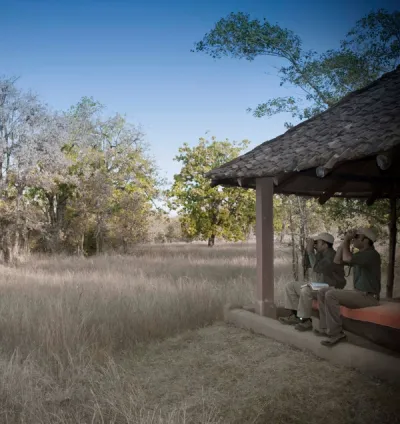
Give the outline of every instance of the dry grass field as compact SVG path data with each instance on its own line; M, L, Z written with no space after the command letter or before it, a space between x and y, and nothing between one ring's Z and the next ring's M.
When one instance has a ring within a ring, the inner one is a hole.
M247 303L251 301L255 279L255 245L220 245L212 249L198 245L151 246L138 248L132 256L106 256L89 259L77 258L29 258L12 268L1 267L0 324L0 423L60 423L145 424L184 423L396 423L400 416L400 389L343 369L277 342L224 325L221 321L224 303ZM276 248L276 292L281 295L283 285L290 277L289 251Z

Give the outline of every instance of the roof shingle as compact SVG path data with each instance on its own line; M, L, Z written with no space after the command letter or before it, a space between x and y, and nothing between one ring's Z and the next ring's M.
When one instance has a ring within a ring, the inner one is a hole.
M351 93L335 105L322 113L290 129L283 134L260 145L251 151L220 167L212 170L207 174L216 184L220 180L274 176L284 173L304 170L321 166L332 166L346 161L359 159L373 155L379 152L387 151L400 143L400 66L395 70L388 73L364 88Z

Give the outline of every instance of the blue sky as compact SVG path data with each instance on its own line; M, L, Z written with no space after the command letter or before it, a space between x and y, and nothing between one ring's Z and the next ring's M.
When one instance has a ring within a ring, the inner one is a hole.
M179 172L179 164L172 159L184 141L194 145L208 130L208 136L233 140L250 139L253 147L284 132L283 122L288 118L281 116L257 119L246 113L246 109L274 96L288 94L289 88L280 88L272 62L265 58L251 62L227 59L216 61L205 55L189 52L195 43L221 18L232 12L242 11L292 29L304 40L304 47L322 51L336 46L355 21L373 9L384 7L392 11L398 2L393 0L364 0L308 1L288 0L274 1L246 0L162 1L108 0L0 0L1 53L0 58L0 74L20 76L19 86L39 93L42 99L55 109L65 109L79 101L82 96L91 96L106 105L109 113L118 112L125 114L131 122L142 125L153 153L163 174L171 180L174 173Z

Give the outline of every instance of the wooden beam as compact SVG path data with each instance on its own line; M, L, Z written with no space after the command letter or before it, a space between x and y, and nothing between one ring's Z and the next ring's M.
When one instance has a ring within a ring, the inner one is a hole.
M274 254L273 209L273 199L274 189L273 178L256 178L256 214L257 268L256 312L261 315L273 318L276 318L276 308L274 302Z
M392 154L391 152L387 152L389 153L377 155L376 160L377 166L378 166L380 170L385 171L389 169L392 163Z
M325 165L317 167L316 170L316 174L318 178L323 178L331 172L336 163L339 159L340 157L341 156L335 153Z
M361 182L379 184L383 184L387 185L395 182L400 184L400 176L391 176L387 175L377 176L372 176L357 174L353 174L349 172L341 172L335 171L330 174L329 179L332 180L342 181L344 180L348 182ZM305 176L315 177L315 170L302 171L302 175Z
M386 298L393 298L394 276L395 259L396 253L397 231L397 198L390 198L390 221L389 228L390 232L389 239L389 257L387 273Z
M330 173L331 170L328 169L322 166L320 166L316 168L315 172L317 177L322 179L323 178Z
M366 205L368 206L372 206L376 200L382 196L382 190L383 189L379 188L373 191L371 195L366 201Z
M335 193L340 191L340 189L347 183L343 181L337 181L333 183L331 187L320 196L318 200L321 205L324 205Z
M347 153L352 149L348 148L346 150L339 155L336 153L323 165L316 168L316 174L318 178L323 178L325 177L333 171L338 165L342 158L347 156Z
M324 192L318 191L300 191L302 190L291 191L279 190L279 186L275 191L276 194L291 195L293 194L299 196L313 198L318 198L322 196ZM351 192L351 194L348 194L344 192L342 192L339 196L335 192L335 196L333 197L344 198L366 199L370 196L370 192Z
M280 188L283 188L299 175L299 173L297 172L290 172L288 173L282 174L273 178L274 185Z

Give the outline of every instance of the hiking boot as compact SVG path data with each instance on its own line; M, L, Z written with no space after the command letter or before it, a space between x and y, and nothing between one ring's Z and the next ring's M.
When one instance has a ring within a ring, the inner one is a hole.
M293 314L289 315L291 316L285 317L281 317L279 318L279 322L285 325L295 325L299 323L300 321L300 319Z
M347 337L345 333L342 332L335 336L331 336L327 339L326 340L322 340L321 343L322 345L328 347L332 347L336 345L342 341L346 341L347 339Z
M300 321L299 323L295 325L295 329L299 331L307 331L312 330L312 323L311 319L309 319L305 321Z
M321 329L317 329L315 327L313 331L316 336L321 337L328 337L328 336L326 332L326 330Z

